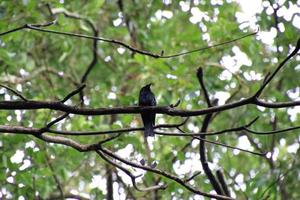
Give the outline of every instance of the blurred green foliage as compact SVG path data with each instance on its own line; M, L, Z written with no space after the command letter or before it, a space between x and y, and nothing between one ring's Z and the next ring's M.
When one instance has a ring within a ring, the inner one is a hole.
M292 49L300 31L289 21L279 16L279 21L285 28L284 32L277 32L273 45L267 45L256 36L250 37L231 44L184 56L167 59L157 59L134 53L117 45L98 42L98 61L87 78L87 86L84 91L86 106L91 108L136 105L140 88L150 82L155 83L153 89L159 105L168 105L181 99L180 109L198 109L207 107L195 75L198 67L203 67L206 86L211 98L217 98L218 92L225 92L232 95L231 102L252 95L260 85L265 74L274 70L277 65ZM63 8L84 18L92 20L99 32L99 36L119 40L138 48L157 53L163 50L165 55L178 53L233 39L255 30L238 23L236 13L242 10L236 2L222 1L221 5L206 1L174 1L170 4L159 1L133 0L123 0L123 13L118 5L118 1L91 0L87 1L4 0L0 2L0 33L28 23L38 24L52 20L46 4L50 4L52 9ZM106 171L105 162L93 153L81 153L62 145L46 144L31 136L6 134L0 133L0 199L18 199L21 195L26 199L34 199L36 195L44 199L59 195L56 176L66 194L76 191L93 199L105 199L105 183L92 188L91 183L94 176L101 176L105 181ZM30 100L57 100L63 98L76 87L92 59L92 40L83 39L28 30L23 30L0 37L0 83L17 89ZM269 152L273 159L267 159L242 152L234 153L231 149L207 144L208 160L213 166L213 171L218 168L222 169L231 192L237 199L299 199L300 195L298 187L300 170L299 151L290 152L291 146L299 150L299 135L297 131L271 136L246 135L242 132L225 134L208 138L234 146L238 146L242 137L258 146L252 145L252 150ZM250 128L261 131L284 128L299 125L299 116L292 117L290 109L263 109L250 105L219 113L210 124L209 130L214 131L221 130L246 124L259 115L259 120ZM195 142L183 152L181 148L191 140L186 137L176 137L156 136L152 152L152 160L157 160L159 169L172 173L178 172L175 168L190 161L199 160L199 143ZM73 115L55 127L59 129L84 131L118 129L134 125L141 126L139 115L125 115L88 117ZM281 101L295 100L289 97L287 91L293 91L299 96L299 56L290 61L266 89L262 96L264 100ZM33 111L0 111L0 125L13 125L41 127L61 113L47 110ZM159 180L168 184L166 191L157 191L156 197L162 199L198 199L198 195L194 195L174 182L147 172L140 182L148 186ZM115 152L131 144L133 149L128 159L138 162L138 155L148 159L141 131L124 135L106 146ZM47 29L92 35L90 28L84 21L69 18L59 14L57 23ZM226 66L223 61L226 56L238 63L240 57L234 59L236 47L252 61L249 67L242 63L230 78L223 78ZM264 6L262 12L254 15L261 32L276 28L273 14L267 14L267 9L271 6ZM139 199L150 199L150 193L141 193L121 183L115 174L115 190L130 198L130 194ZM208 192L213 190L204 173L195 178L191 183L195 188ZM183 128L189 132L198 131L201 127L203 116L191 118ZM157 121L168 123L179 123L181 118L158 115ZM108 136L76 137L79 142L90 143L103 139ZM18 98L6 90L0 89L0 100L14 100ZM17 150L25 152L21 163L14 163L11 158ZM196 23L191 23L191 18L198 9L205 16ZM186 179L194 173L190 165L184 164L186 173L179 176ZM71 101L72 105L80 105L80 99L76 95ZM281 6L299 5L292 1L286 1ZM253 73L259 74L260 78L252 80L248 78ZM201 169L200 162L192 163L193 169ZM27 159L31 164L24 169L20 168ZM280 183L273 184L279 176L283 177ZM183 5L187 5L188 9L184 12Z

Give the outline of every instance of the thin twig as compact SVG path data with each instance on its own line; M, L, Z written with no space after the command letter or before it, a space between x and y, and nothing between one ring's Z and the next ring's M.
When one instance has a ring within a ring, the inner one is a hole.
M111 141L121 136L123 134L120 133L116 135L108 138L99 142L98 145L102 145Z
M259 89L254 96L257 98L258 98L263 91L264 89L275 76L288 60L289 60L295 55L296 55L300 48L300 38L299 38L296 45L295 49L283 60L271 75L267 74L265 79L264 80L263 84Z
M291 165L283 174L279 174L277 178L266 188L260 196L260 198L263 198L266 192L274 185L279 182L282 177L284 178L286 175L295 170L294 168L293 170L293 165L294 167L295 163L297 160L299 154L298 154L300 150L300 149L299 147L296 153L295 154L295 158L294 156L293 161Z
M220 43L215 45L211 45L204 47L180 53L164 56L160 54L157 54L153 53L143 50L138 49L118 40L99 37L92 36L81 34L67 32L52 30L41 28L42 27L48 26L54 24L54 22L48 22L50 23L42 24L26 24L17 28L1 33L0 32L0 36L1 36L24 29L29 29L37 31L55 34L81 38L97 40L99 41L106 42L119 45L124 47L133 52L148 56L155 58L172 58L189 54L202 51L231 43L242 39L251 36L255 35L259 32L250 33L242 36L238 38Z
M294 130L296 130L300 128L300 126L295 126L297 127L292 127L284 129L271 131L255 131L248 128L244 128L247 132L258 135L273 135L279 133L288 132Z
M137 131L144 131L144 128L140 127L141 128L128 128L115 130L99 131L71 131L55 130L51 129L47 130L49 133L53 133L63 135L79 136L100 135L106 134L121 133ZM198 136L205 135L209 136L218 135L228 132L233 132L245 130L244 128L249 126L255 122L258 118L256 118L247 124L239 127L229 129L225 129L220 131L213 132L199 133L183 133L185 134L179 133L173 133L159 132L155 131L155 133L159 135L174 136ZM177 128L182 126L187 122L188 118L187 117L184 121L178 124L162 124L154 126L154 129L169 128Z
M184 182L188 182L192 180L197 176L201 174L201 171L199 171L195 173L191 176L184 180Z
M64 103L68 100L73 96L75 95L84 89L86 85L84 84L81 85L75 90L70 93L62 100L60 101L63 103Z
M28 100L21 94L17 91L9 87L2 84L0 84L0 86L10 91L16 95L16 96L20 97L23 101L27 102Z
M83 21L88 24L88 25L91 29L93 33L94 37L98 37L98 30L94 24L93 21L87 18L74 13L72 13L63 8L54 8L52 9L48 3L47 6L51 15L56 19L58 14L64 14L65 17ZM98 61L98 55L97 51L98 47L97 48L98 44L97 39L93 40L92 51L93 55L92 59L90 63L83 74L80 82L81 84L85 83L88 76ZM79 93L80 98L81 102L81 105L84 105L84 94L82 89Z
M55 124L59 122L67 117L68 117L69 113L66 113L62 115L52 121L47 124L45 128L48 130Z
M210 45L206 47L199 48L194 50L188 51L181 53L170 55L164 56L160 56L160 58L171 58L185 55L197 52L203 51L208 49L213 48L224 45L235 42L236 41L240 40L247 37L252 36L257 34L259 30L257 30L257 31L253 33L247 34L238 38L224 42L222 42L218 44L214 45Z
M56 184L58 190L60 194L60 199L64 199L64 195L63 188L56 173L55 172L54 168L50 160L50 158L47 153L45 149L44 150L46 159L45 157L45 159L48 166L52 173L53 178Z
M221 143L213 141L198 137L194 136L196 137L192 137L195 139L199 139L198 140L213 144L221 146L228 148L242 151L248 153L255 155L262 156L264 156L268 153L266 152L262 153L250 151L250 150L243 149L236 147L235 147Z
M144 131L144 128L142 127L138 128L128 128L115 130L101 131L69 131L57 130L49 129L48 131L49 133L53 133L63 135L81 136L96 135L100 135L117 133L121 133L137 131ZM157 125L153 127L154 129L171 128L177 128L177 129L182 126L187 122L188 118L187 117L184 121L178 124L163 124Z

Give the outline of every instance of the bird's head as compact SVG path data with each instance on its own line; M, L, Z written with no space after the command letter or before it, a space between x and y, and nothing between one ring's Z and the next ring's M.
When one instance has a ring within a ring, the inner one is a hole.
M153 83L150 83L146 85L142 88L149 90L150 90L151 85L153 85Z
M150 83L145 86L145 87L150 89L151 85L153 85L153 83Z

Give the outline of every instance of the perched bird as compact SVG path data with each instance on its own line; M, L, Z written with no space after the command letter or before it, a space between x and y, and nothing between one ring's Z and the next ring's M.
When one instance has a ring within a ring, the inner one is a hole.
M141 88L139 96L139 106L156 106L156 101L155 97L150 88L150 87L152 84L151 83ZM155 124L155 112L150 111L146 111L141 114L141 115L144 126L144 136L146 137L150 136L154 136L153 128Z

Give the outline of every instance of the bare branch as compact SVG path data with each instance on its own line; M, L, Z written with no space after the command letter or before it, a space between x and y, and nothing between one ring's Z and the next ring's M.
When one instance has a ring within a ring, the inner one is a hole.
M81 85L75 90L70 93L62 100L60 101L63 103L64 103L68 100L73 96L75 95L84 89L86 85L84 84Z
M21 101L0 101L0 109L5 110L25 110L48 109L55 110L80 115L87 115L92 116L101 115L124 114L139 114L146 111L152 111L156 113L162 114L166 114L172 116L179 116L184 117L199 116L231 109L250 104L253 104L268 108L283 108L296 106L300 106L300 101L284 102L272 103L266 102L259 100L253 100L253 97L249 97L232 103L200 109L191 110L175 109L168 106L149 106L145 107L137 106L119 107L109 108L79 108L75 106L66 105L58 101L36 101L28 100L27 102Z
M249 104L253 104L271 108L288 107L300 105L300 101L277 103L267 103L259 100L258 98L263 90L272 79L288 60L292 58L300 49L300 38L297 43L296 47L292 53L286 58L282 61L276 69L263 84L256 94L247 98L231 103L225 104L221 106L215 106L204 109L191 111L189 110L177 110L169 106L159 107L161 106L137 107L138 106L133 107L111 108L88 109L84 108L80 109L65 105L60 102L29 101L25 102L15 101L12 102L8 101L0 101L0 109L12 110L13 109L37 109L46 108L55 110L59 110L70 113L86 115L100 115L134 113L141 113L150 110L156 113L166 114L174 116L194 116L208 114L221 111L239 107L245 105Z
M205 141L205 142L221 146L232 149L240 150L241 151L255 155L261 156L265 156L267 153L268 152L263 153L255 152L243 149L236 147L235 147L221 143L213 141L198 137L194 136L196 137L192 137L201 141Z
M20 30L27 28L26 27L26 25L25 25L18 27L5 32L0 33L0 37L5 35L8 34L19 31Z
M273 135L279 133L288 132L294 130L296 130L300 128L300 126L295 126L297 127L292 127L284 129L271 131L255 131L248 128L244 128L247 132L258 135Z
M144 131L144 128L142 127L138 128L128 128L115 130L101 131L71 131L55 130L51 129L47 130L49 133L53 133L63 135L81 136L96 135L100 135L117 133L121 133L137 131ZM177 129L182 126L187 122L188 118L187 117L184 121L178 124L163 124L157 125L153 127L154 129L169 128L177 128Z
M49 127L51 127L55 124L64 119L70 114L68 113L66 113L57 118L47 124L45 128L48 130L51 128Z
M19 97L24 101L28 101L24 96L17 91L9 87L2 84L0 84L0 86L10 91L15 94L15 95Z
M173 105L172 103L170 106L171 108L175 108L176 107L181 103L181 100L179 98L176 103Z
M159 190L165 190L166 188L166 186L164 185L157 185L145 188L139 188L136 183L136 178L140 177L139 176L135 176L128 170L124 167L113 161L107 158L104 154L106 152L102 152L101 150L96 150L96 153L104 160L110 164L114 166L122 171L131 178L132 183L134 187L136 190L146 192L144 191Z
M206 137L205 135L201 135L198 137L193 137L193 139L196 138L200 140L199 149L200 159L202 167L206 175L217 194L222 195L224 194L221 187L219 183L212 172L207 162L206 155L206 150L205 145ZM203 71L201 67L197 69L197 77L200 84L200 86L204 94L204 97L208 107L212 107L212 104L205 86L203 78ZM201 132L206 132L211 121L213 114L214 113L210 113L210 114L205 115L204 119L202 123Z
M224 192L227 196L230 196L230 193L226 184L225 181L223 174L221 170L217 170L216 173L218 179L220 184L221 185Z
M28 29L43 32L55 34L68 36L80 38L91 39L100 41L119 45L124 47L133 52L148 56L155 58L172 58L189 54L202 51L231 43L242 39L247 37L252 36L257 34L257 32L247 34L238 38L228 41L223 42L215 45L210 45L206 47L204 47L181 53L174 54L165 56L158 54L152 53L148 51L138 49L118 40L99 37L92 36L88 35L73 33L46 29L42 28L53 24L55 23L53 22L55 21L44 24L26 24L17 28L1 33L0 32L0 36L19 31L23 29Z
M94 37L98 37L98 30L94 24L93 21L85 17L83 17L75 13L72 13L67 10L63 8L53 8L52 10L49 4L47 4L49 11L54 18L57 19L56 15L57 16L59 14L64 14L65 17L83 21L88 24L88 25L91 29ZM97 49L98 43L96 39L94 39L93 42L92 51L93 55L92 60L86 69L82 77L81 78L81 84L85 83L88 76L98 61L98 56ZM79 93L80 95L81 105L85 104L84 103L84 100L83 95L84 97L83 91L82 89Z
M239 150L245 152L256 155L260 156L264 156L268 153L264 152L260 153L247 150L236 147L235 147L221 143L205 139L197 136L204 136L202 135L209 136L211 135L209 134L188 134L172 133L168 133L156 132L154 133L158 135L171 136L190 136L194 138L192 139L198 139L198 140L213 144L221 146L228 148ZM223 133L225 133L224 131Z
M193 188L185 183L184 181L177 177L164 171L159 170L155 168L153 168L135 163L124 159L113 153L107 149L101 147L100 151L101 151L107 155L108 155L113 158L133 167L138 168L155 173L161 175L165 177L173 180L180 184L192 192L197 194L212 198L228 200L232 200L232 198L220 195L217 195L203 192L194 188Z
M203 80L203 70L200 66L197 71L197 77L200 84L201 88L203 91L205 99L207 103L208 107L212 107L211 101L210 101L208 93Z
M158 56L161 58L171 58L185 55L197 52L203 51L208 49L213 48L224 45L235 42L236 41L240 40L247 37L255 35L258 33L258 29L256 32L247 34L238 38L224 42L222 42L218 44L214 45L210 45L206 47L204 47L197 49L176 54L164 56Z
M6 133L23 134L41 134L45 132L53 133L58 134L64 135L81 136L98 135L107 134L121 133L135 131L143 131L145 128L132 128L115 130L101 131L64 131L54 130L50 129L50 127L67 117L69 113L66 113L55 119L42 128L32 128L30 127L16 126L0 125L0 132ZM179 137L177 136L191 137L204 135L208 136L219 135L227 132L231 132L242 131L244 130L254 134L265 135L280 133L295 130L300 128L300 126L288 128L285 129L266 132L260 132L251 130L247 128L249 124L253 122L253 121L246 125L230 129L226 129L219 131L214 132L198 133L184 133L186 134L179 133L175 133L155 132L155 134L159 135L172 136ZM160 128L169 128L172 126L176 127L178 124L173 125L169 124L162 125L158 125L154 127L155 129ZM206 141L209 142L211 141Z
M288 60L289 60L295 55L296 55L300 48L300 38L299 38L296 45L295 49L282 61L272 74L267 74L264 80L263 84L259 89L254 96L257 98L258 98L264 89L270 82L275 76Z
M192 180L197 176L201 174L201 172L199 171L197 172L190 177L184 180L184 182L188 182Z
M300 101L296 101L284 102L279 102L273 103L267 102L257 99L256 99L254 104L260 106L267 108L285 108L289 107L298 106L300 105Z
M70 18L71 18L84 21L85 22L89 25L93 32L97 31L96 30L96 28L93 22L89 19L85 17L83 17L76 13L70 12L64 8L50 8L50 12L51 11L53 15L63 14L65 17Z
M67 145L72 147L76 149L80 149L83 151L87 151L87 149L91 150L96 149L100 145L104 143L108 142L122 135L121 134L121 133L94 144L82 146L82 145L68 138L66 138L58 136L51 136L43 134L42 136L42 133L47 132L53 132L55 131L48 130L47 127L48 125L44 128L39 129L35 128L29 128L17 126L2 126L4 125L0 126L0 132L13 133L18 134L16 133L25 134L30 134L38 137L48 142L50 142L62 144L66 143ZM223 146L228 148L235 149L249 153L256 155L263 156L267 154L265 153L260 153L254 152L247 150L242 149L237 147L233 147L228 145L213 141L194 136L191 134L186 134L183 136L191 136L195 139L203 140L203 141L217 145ZM56 120L61 119L64 115L52 121L53 122L57 122L60 120ZM52 123L51 127L52 125L55 123ZM156 134L160 134L162 133L158 133Z
M106 139L99 142L98 141L98 145L102 145L115 139L121 136L123 134L121 133L118 134L114 136L112 136Z

